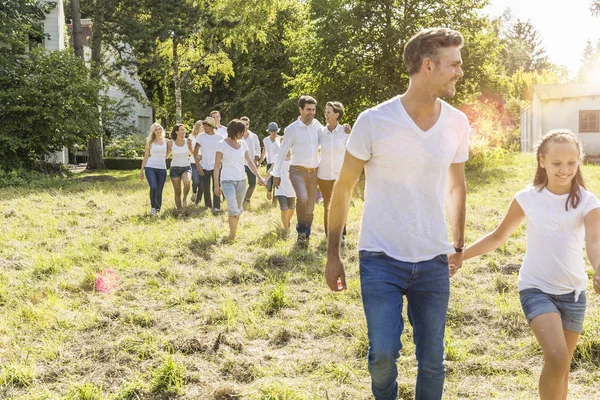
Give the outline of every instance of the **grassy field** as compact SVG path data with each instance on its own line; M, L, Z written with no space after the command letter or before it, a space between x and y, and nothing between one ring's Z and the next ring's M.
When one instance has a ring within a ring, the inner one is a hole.
M264 197L264 188L257 188L249 210L242 216L237 242L228 244L221 241L228 234L226 215L214 216L201 206L175 213L170 181L166 183L162 216L149 217L148 184L139 181L137 172L110 172L91 174L81 173L49 189L11 188L0 190L0 398L31 399L325 399L370 399L370 385L366 357L368 345L358 277L356 242L362 207L360 198L350 208L348 243L344 250L349 290L339 294L329 292L323 278L326 245L322 224L323 205L317 205L314 232L308 249L295 248L295 235L280 235L279 212ZM445 399L531 399L537 396L537 379L542 363L541 352L523 317L516 289L516 276L525 248L523 225L504 247L494 253L466 263L453 279L447 331L447 374ZM494 228L507 208L512 196L531 181L535 160L530 156L518 155L468 176L467 244ZM591 399L600 397L600 296L590 293L585 325L571 369L570 398ZM403 337L404 349L398 365L401 398L411 399L417 370L409 323ZM94 280L98 270L115 269L120 279L118 290L108 294L94 292ZM589 188L600 195L600 166L584 166Z

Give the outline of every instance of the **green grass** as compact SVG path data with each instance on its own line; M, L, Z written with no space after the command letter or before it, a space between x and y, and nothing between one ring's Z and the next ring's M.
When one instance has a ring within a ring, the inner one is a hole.
M163 215L149 217L148 187L134 172L114 171L76 174L68 179L47 179L41 183L0 189L0 386L0 398L29 399L143 399L166 398L199 399L370 399L370 381L367 368L368 341L361 300L356 243L362 210L362 200L355 197L348 221L348 240L342 256L346 266L348 291L331 294L323 281L326 243L322 224L323 206L317 204L310 246L306 250L295 247L295 234L281 235L278 209L270 206L261 187L256 190L250 206L242 217L236 242L223 243L228 231L226 215L214 216L203 207L191 207L180 213L175 212L170 181L165 185ZM516 289L516 274L525 250L525 228L521 227L503 248L467 263L453 279L447 331L447 381L444 399L529 399L537 397L537 379L542 363L542 354L522 315ZM498 225L515 193L531 182L534 160L531 156L518 155L487 163L483 171L468 171L467 243L472 242ZM589 286L586 321L571 368L570 399L600 398L600 341L600 299ZM407 323L402 339L404 349L398 362L400 395L405 399L413 397L416 368L411 326ZM108 268L119 273L119 288L108 295L94 291L95 274ZM600 195L600 167L586 165L583 170L590 189ZM97 175L112 175L114 181L93 181Z

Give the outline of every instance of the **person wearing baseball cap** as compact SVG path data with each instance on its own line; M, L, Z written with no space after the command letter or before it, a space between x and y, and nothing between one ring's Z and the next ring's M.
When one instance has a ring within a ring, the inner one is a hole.
M269 170L273 164L274 158L279 152L282 137L277 134L280 130L276 122L270 122L268 125L267 131L270 135L263 139L263 150L261 156L259 160L259 166L266 158L267 166L267 170ZM273 183L273 177L270 177L268 181L266 186L267 190L267 199L275 201L272 195Z

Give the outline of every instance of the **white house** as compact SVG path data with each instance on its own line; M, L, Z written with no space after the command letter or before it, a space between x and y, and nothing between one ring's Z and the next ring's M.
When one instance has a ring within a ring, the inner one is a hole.
M584 153L591 156L600 156L600 83L586 84L569 83L569 84L533 85L533 103L521 110L521 148L523 152L531 152L544 134L551 130L566 128L577 134L582 142Z
M57 4L46 17L43 22L44 32L47 36L44 40L44 46L48 51L59 50L64 50L68 42L68 32L64 12L64 7L63 0L45 0ZM111 86L108 90L107 94L111 98L118 101L125 99L132 105L132 110L125 122L129 125L136 127L139 132L146 133L149 131L152 122L153 114L153 108L149 106L147 101L142 103L131 97L127 97L125 93L115 86ZM91 32L92 21L83 19L82 25L84 48L84 55L87 62L91 58L91 52L88 37ZM143 99L147 99L144 91L137 77L131 74L124 68L121 72L121 77L135 88L140 94ZM59 152L49 157L49 162L68 164L68 151L65 147L62 152ZM103 55L109 58L113 56L108 52Z

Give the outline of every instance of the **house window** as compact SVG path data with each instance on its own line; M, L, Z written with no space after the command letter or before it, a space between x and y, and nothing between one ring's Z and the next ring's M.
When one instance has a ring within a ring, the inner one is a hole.
M151 125L150 117L140 116L138 116L138 129L141 133L146 134L149 132Z
M579 113L579 133L592 132L600 132L600 110L580 110Z

